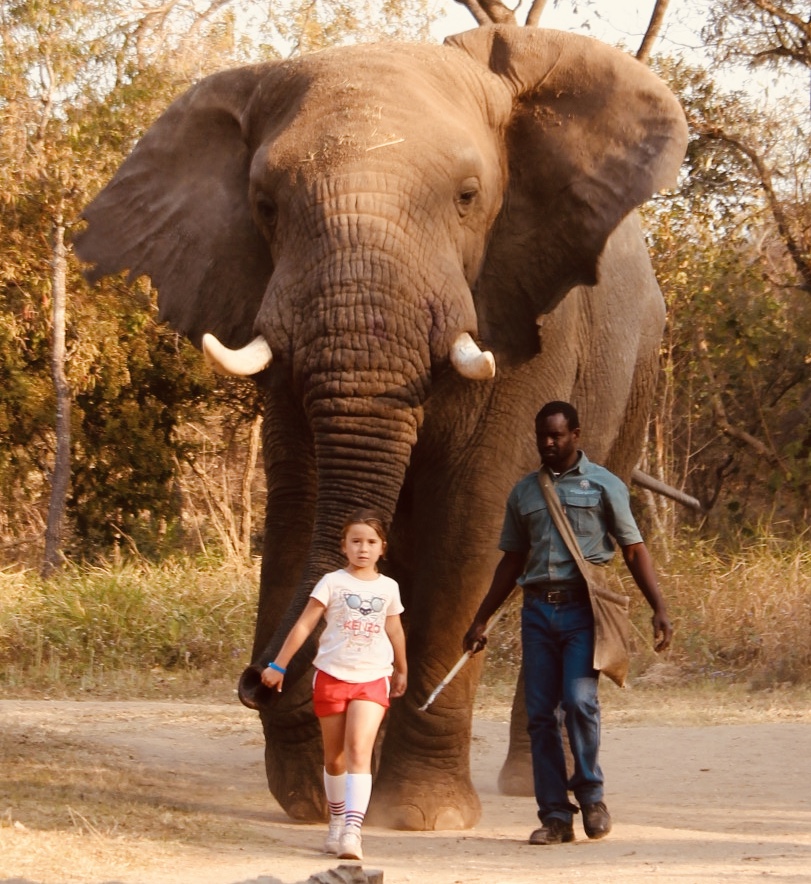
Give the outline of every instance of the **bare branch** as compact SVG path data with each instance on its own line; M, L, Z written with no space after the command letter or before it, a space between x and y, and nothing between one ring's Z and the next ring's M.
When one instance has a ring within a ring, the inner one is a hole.
M650 21L642 42L636 55L637 59L645 64L649 64L651 53L654 45L661 31L669 4L669 0L656 0Z
M189 34L199 33L204 25L213 18L223 7L227 7L233 0L213 0L208 8L200 12L192 24L189 30Z
M767 0L750 0L753 4L763 11L781 21L793 24L797 28L806 35L806 37L811 38L811 20L805 21L798 15Z
M631 480L634 484L673 500L688 508L703 514L705 509L699 500L653 477L636 467L631 473Z
M789 476L789 472L781 461L777 453L751 434L735 426L729 421L723 401L718 388L708 354L709 348L703 328L699 326L696 330L696 342L698 355L707 378L710 389L710 397L715 423L724 434L741 442L754 450L756 454L779 468L785 476Z
M811 263L808 245L800 241L794 236L786 212L775 191L771 172L760 154L748 144L718 127L703 127L698 130L700 135L704 138L723 142L746 157L754 167L768 202L779 232L789 254L803 282L800 288L811 294Z
M480 26L493 23L498 24L516 24L515 13L499 0L455 0L470 12Z
M537 26L541 16L546 6L547 0L533 0L525 22L526 26Z

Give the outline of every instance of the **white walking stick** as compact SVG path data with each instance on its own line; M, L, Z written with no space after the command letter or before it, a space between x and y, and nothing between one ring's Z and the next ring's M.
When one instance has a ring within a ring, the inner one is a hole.
M424 712L434 701L442 690L447 686L463 667L473 654L473 650L467 650L460 658L438 685L433 690L424 704L418 710ZM496 624L505 611L505 605L502 603L502 607L492 616L483 632L483 637L488 635L493 626Z

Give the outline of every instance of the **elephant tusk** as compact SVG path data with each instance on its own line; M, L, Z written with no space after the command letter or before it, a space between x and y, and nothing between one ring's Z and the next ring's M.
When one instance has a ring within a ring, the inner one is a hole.
M246 377L258 373L269 365L272 361L272 352L266 340L260 335L239 350L233 350L226 347L213 335L205 332L202 339L202 349L206 362L213 370L222 375Z
M496 372L495 361L492 353L488 351L482 351L467 332L459 334L454 342L451 349L450 359L455 368L463 377L473 380L483 380L493 378Z

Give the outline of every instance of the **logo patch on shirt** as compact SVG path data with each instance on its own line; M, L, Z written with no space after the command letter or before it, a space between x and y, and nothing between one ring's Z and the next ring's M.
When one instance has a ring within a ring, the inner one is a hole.
M579 484L580 489L584 491L588 491L591 487L590 482L586 479L582 479Z

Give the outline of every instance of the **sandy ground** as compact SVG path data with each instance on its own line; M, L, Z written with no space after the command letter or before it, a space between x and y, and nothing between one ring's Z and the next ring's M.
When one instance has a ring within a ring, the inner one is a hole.
M290 822L265 788L259 719L237 704L172 704L156 702L35 701L3 700L0 704L3 754L0 758L0 881L103 884L291 884L340 865L321 851L324 827ZM554 847L532 847L525 842L535 824L533 800L500 796L495 785L507 740L507 721L476 719L472 759L474 779L484 804L481 822L465 832L406 833L368 827L364 830L365 870L382 870L385 884L474 884L478 882L640 882L811 881L811 717L802 715L791 720L709 726L604 726L602 761L607 780L607 802L614 818L614 831L603 841L587 841L576 822L576 843Z

